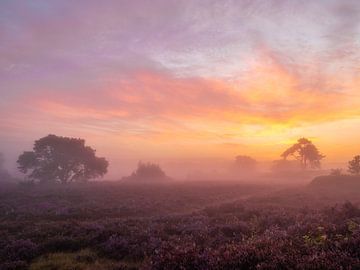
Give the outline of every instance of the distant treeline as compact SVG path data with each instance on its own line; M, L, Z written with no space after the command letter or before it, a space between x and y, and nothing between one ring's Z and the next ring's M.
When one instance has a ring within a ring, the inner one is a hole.
M35 141L32 151L26 151L21 154L17 160L18 168L25 176L26 183L60 183L85 182L91 179L103 177L108 171L109 162L103 157L96 156L96 151L91 147L86 145L84 139L58 136L51 134ZM287 149L280 155L282 159L274 161L272 168L273 172L286 171L291 171L311 169L319 169L321 166L321 161L325 157L309 139L305 138L300 138L297 142ZM158 164L139 162L137 169L129 176L123 178L122 180L163 180L170 179ZM256 171L257 167L257 161L252 157L245 155L239 155L235 158L234 165L237 173L247 173ZM353 158L349 163L348 170L350 174L360 175L360 155ZM11 179L10 175L4 168L4 158L0 154L0 179L4 181ZM330 174L337 175L342 175L342 169L334 169Z

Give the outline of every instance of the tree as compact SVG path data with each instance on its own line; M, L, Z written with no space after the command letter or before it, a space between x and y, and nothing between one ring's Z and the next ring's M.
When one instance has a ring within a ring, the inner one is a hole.
M2 170L4 165L5 160L2 153L0 153L0 170Z
M358 155L354 157L353 160L349 161L348 166L348 170L351 174L358 175L360 174L360 155Z
M20 155L17 162L19 166L18 167L21 172L28 175L31 180L37 180L41 182L57 182L64 183L86 181L92 178L100 177L107 173L108 161L104 158L95 156L96 151L90 147L85 145L85 140L78 138L72 138L53 135L49 135L38 140L34 144L33 151L26 151Z
M321 154L315 145L309 140L305 138L300 138L297 142L285 151L281 156L285 161L290 155L293 156L298 160L299 160L302 168L305 169L310 165L311 168L320 168L321 164L321 161L325 156Z
M140 178L146 177L151 178L160 178L165 177L165 174L158 164L149 163L145 163L139 162L137 170L133 173L136 176Z
M235 165L237 169L248 171L253 171L255 168L256 170L257 163L258 162L254 159L248 156L242 155L237 155L235 159Z
M7 170L4 167L5 160L2 153L0 153L0 181L7 181L11 179L11 177Z
M151 163L147 163L139 162L138 165L137 169L129 176L128 177L124 177L123 180L160 180L169 179L159 165Z
M339 176L343 175L342 169L341 168L337 168L335 169L331 169L330 174L332 176Z

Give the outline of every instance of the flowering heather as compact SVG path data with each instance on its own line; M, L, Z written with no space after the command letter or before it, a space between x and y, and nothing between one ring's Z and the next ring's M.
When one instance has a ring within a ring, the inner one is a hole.
M66 269L66 265L77 265L78 269L100 268L107 269L292 269L360 269L360 210L357 205L359 197L351 193L344 195L305 188L295 190L289 189L277 191L264 187L225 183L209 188L206 183L196 184L170 184L158 183L142 187L136 184L103 183L62 187L55 193L52 187L37 186L32 188L14 187L10 193L5 191L1 193L0 207L1 211L0 269L42 269L40 265L49 265L55 269Z

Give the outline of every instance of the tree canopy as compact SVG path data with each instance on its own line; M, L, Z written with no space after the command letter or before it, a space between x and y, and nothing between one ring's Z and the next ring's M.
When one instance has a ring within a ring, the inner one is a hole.
M325 156L321 154L317 148L311 141L306 138L299 138L298 141L285 151L283 152L281 156L285 160L290 156L292 156L296 158L300 163L302 168L305 169L309 166L312 168L320 168L321 164L321 161Z
M5 160L3 155L4 154L0 153L0 181L7 181L11 179L11 177L7 170L4 168L4 164Z
M124 177L123 180L162 180L169 179L169 177L167 177L165 173L158 164L151 163L147 163L139 162L138 165L137 169L129 176L128 177Z
M355 156L351 161L349 161L348 167L348 171L352 174L359 175L360 173L360 155Z
M251 157L244 155L239 155L235 157L235 163L236 169L242 170L249 171L255 170L257 165L257 161Z
M4 165L5 160L3 155L0 151L0 170L2 170Z
M34 144L33 151L26 151L18 157L18 168L22 173L27 174L28 178L32 180L37 180L41 182L57 182L64 183L84 181L94 178L103 176L107 172L108 162L104 157L96 157L95 153L96 151L90 147L85 145L85 140L78 138L72 138L53 135L49 135L38 140Z

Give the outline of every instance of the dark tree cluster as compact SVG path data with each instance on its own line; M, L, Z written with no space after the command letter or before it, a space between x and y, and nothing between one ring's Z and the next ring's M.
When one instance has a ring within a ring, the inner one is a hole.
M351 161L350 160L348 166L348 170L351 174L358 175L360 174L360 155L355 156Z
M256 169L257 165L257 161L251 157L250 156L242 155L237 155L235 159L235 167L237 170L244 171L253 171Z
M320 168L321 162L320 164L321 161L325 156L321 154L315 145L308 139L304 138L300 138L297 142L285 151L284 150L283 154L280 156L285 160L290 156L296 157L294 158L299 161L301 166L303 169L307 169L308 167L315 168Z
M356 155L353 159L348 162L348 170L347 170L349 173L351 177L353 177L357 178L360 174L360 155ZM346 175L341 168L335 168L337 169L332 169L330 173L331 176L339 176L337 177L344 176L350 176L348 175Z
M4 154L0 153L0 182L4 181L8 181L11 180L11 177L7 170L4 168L4 164L5 160L3 155Z
M17 162L19 170L25 174L30 180L42 182L59 182L63 184L73 182L83 182L93 178L101 177L107 172L108 162L105 158L95 156L95 150L90 147L85 145L85 140L76 138L61 137L54 135L49 135L36 141L33 148L33 151L27 151L20 155Z
M151 163L147 163L139 162L138 165L137 169L129 176L128 177L124 177L123 180L135 180L135 181L139 180L143 181L144 180L148 181L149 180L164 180L168 179L168 177L158 164Z

